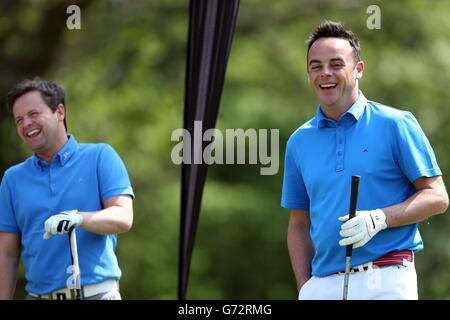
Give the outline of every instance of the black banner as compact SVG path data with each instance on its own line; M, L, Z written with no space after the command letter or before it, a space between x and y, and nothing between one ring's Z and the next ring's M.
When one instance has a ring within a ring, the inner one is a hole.
M215 126L224 81L227 62L230 51L237 15L239 0L190 0L190 14L188 44L185 93L184 127L193 137L194 127L194 121L201 121L203 132ZM207 166L203 161L199 164L192 161L182 164L181 209L179 262L179 279L178 298L184 300L186 296L190 264L199 214L204 185L207 173ZM204 145L197 149L190 145L192 160L197 156L202 159Z

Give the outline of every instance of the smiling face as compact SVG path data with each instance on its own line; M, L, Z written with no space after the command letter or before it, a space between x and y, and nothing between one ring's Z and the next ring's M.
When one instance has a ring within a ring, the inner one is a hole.
M34 90L26 93L16 99L12 108L12 112L15 120L18 134L25 144L31 148L39 157L50 162L52 158L64 145L67 141L67 137L64 125L64 117L65 115L64 104L59 104L54 113L44 101L39 91Z
M350 44L346 39L328 37L316 40L312 45L308 54L308 80L318 99L324 113L329 117L338 120L340 115L348 110L355 102L358 96L358 81L362 76L365 64L361 61L356 62L355 59L353 49Z

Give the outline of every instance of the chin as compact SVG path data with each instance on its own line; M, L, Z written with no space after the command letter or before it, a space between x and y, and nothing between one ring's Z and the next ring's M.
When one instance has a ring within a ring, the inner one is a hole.
M320 99L319 102L321 106L332 107L336 104L338 100L336 99Z
M318 92L316 93L319 101L325 103L329 104L332 103L336 102L338 100L336 96L332 95L327 95L322 92Z
M43 143L36 143L32 144L27 144L35 153L42 152L43 149L45 149L45 144Z

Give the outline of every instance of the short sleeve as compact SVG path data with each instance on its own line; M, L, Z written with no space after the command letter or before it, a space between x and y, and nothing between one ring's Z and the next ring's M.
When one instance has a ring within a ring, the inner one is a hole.
M0 231L12 233L20 233L20 231L15 218L14 209L12 201L11 193L10 189L8 185L6 173L2 180L0 187Z
M98 172L101 199L103 203L111 197L121 195L130 195L134 200L134 195L129 177L125 165L115 150L109 144L102 144L102 149L100 154L97 168Z
M285 156L285 161L282 193L281 206L288 209L293 209L304 210L309 211L309 205L310 201L304 183L301 173L300 167L297 165L298 161L296 157L294 146L290 139L287 144Z
M405 112L401 118L396 123L396 141L397 141L395 153L400 167L409 180L413 182L417 179L424 176L427 177L442 175L441 171L439 167L433 150L425 134L414 116L409 112Z

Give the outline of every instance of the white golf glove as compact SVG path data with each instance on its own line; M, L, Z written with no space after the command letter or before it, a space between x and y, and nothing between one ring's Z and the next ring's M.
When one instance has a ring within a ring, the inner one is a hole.
M339 246L345 246L353 244L353 248L362 247L380 231L387 228L385 213L380 209L369 211L357 211L355 217L349 220L349 215L344 216L339 218L340 221L345 222L341 227L340 235L344 238L339 241Z
M45 232L43 236L45 240L49 239L52 235L59 234L68 233L70 228L78 226L83 223L83 218L79 213L78 215L78 210L67 210L69 211L64 211L50 217L46 220L44 225L45 229Z

